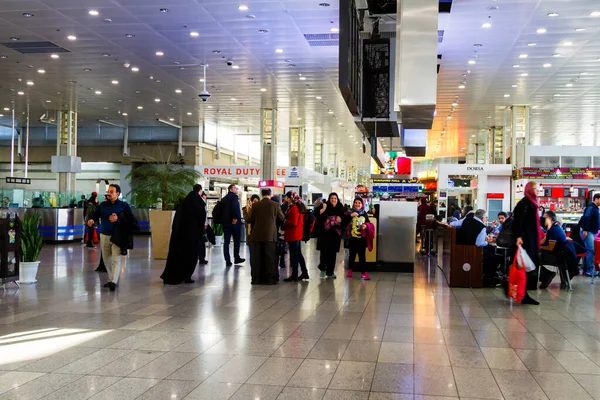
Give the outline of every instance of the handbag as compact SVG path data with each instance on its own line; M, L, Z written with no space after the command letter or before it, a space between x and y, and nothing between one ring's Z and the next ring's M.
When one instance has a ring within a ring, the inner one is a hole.
M213 245L215 245L216 241L215 233L212 227L209 225L206 229L204 235L207 241Z
M276 244L276 254L277 256L281 256L285 255L286 248L286 244L283 238L278 238Z
M508 287L508 293L509 297L520 303L524 297L526 293L527 278L526 273L524 268L519 269L517 265L517 260L519 257L520 248L515 255L513 263L509 272Z
M516 256L516 260L519 266L521 266L525 271L526 272L531 272L536 270L537 268L535 264L531 259L525 250L519 245L518 248Z
M515 241L513 236L512 227L512 218L506 220L501 229L496 240L496 244L500 247L509 248L514 245Z

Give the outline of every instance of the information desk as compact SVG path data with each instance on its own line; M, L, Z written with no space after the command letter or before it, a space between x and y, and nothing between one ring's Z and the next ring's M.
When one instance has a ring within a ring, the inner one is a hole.
M74 241L83 240L85 233L85 227L83 219L83 209L79 208L19 208L15 209L9 209L9 211L16 211L21 221L26 213L35 213L41 217L39 228L44 241L51 242Z

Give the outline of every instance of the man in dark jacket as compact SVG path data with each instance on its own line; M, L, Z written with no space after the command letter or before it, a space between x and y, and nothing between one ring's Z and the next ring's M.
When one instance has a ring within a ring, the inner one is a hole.
M600 193L596 193L593 198L593 202L587 206L581 219L581 237L585 244L586 251L585 270L585 274L591 276L594 272L594 240L596 235L600 229L600 215L599 211L600 201Z
M234 264L242 264L246 260L240 257L241 227L242 222L241 211L238 195L238 189L236 185L230 185L228 188L228 194L221 200L222 220L224 235L224 257L226 262L226 266L229 267L233 265L231 261L229 246L232 238L234 243Z
M271 199L271 189L261 189L262 200L253 205L249 217L249 222L252 226L252 237L253 253L251 270L252 280L252 284L263 284L272 285L277 283L279 275L277 269L276 258L277 224L282 223L285 218L281 209L280 205Z
M111 239L121 221L119 215L123 214L133 219L132 211L129 205L119 199L121 190L119 185L114 184L109 186L106 196L107 200L100 204L93 215L92 219L88 220L87 225L91 227L96 221L100 221L98 228L100 235L100 241L102 256L107 268L108 276L108 282L103 286L108 288L112 291L115 291L119 278L121 270L121 248L116 244L112 243Z

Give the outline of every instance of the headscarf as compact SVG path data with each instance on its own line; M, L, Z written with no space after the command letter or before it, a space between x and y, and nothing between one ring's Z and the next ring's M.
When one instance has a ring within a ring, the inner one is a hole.
M530 200L533 205L537 208L539 207L538 196L536 190L533 189L534 182L529 181L531 182L528 182L524 190L524 194L526 198Z
M350 214L355 213L356 213L359 215L364 215L366 212L364 207L364 203L362 198L358 197L356 197L353 202L352 208L349 211ZM354 206L354 202L358 201L357 200L361 202L362 206L360 209L355 209Z

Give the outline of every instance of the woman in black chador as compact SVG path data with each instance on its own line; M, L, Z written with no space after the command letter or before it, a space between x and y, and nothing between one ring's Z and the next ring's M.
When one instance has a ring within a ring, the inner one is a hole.
M189 193L177 210L173 222L167 261L164 272L161 276L165 284L172 285L177 285L183 282L188 283L195 282L191 278L195 270L198 260L206 218L205 203L201 196L202 190L201 185L195 185L193 191Z

